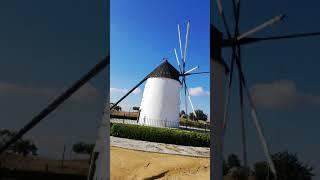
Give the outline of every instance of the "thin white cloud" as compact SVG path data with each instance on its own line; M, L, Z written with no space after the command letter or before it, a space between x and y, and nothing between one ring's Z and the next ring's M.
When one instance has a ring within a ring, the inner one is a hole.
M14 83L0 82L0 96L14 96L18 95L27 96L57 96L64 91L65 88L49 88L33 86L18 83ZM77 91L71 98L72 99L77 101L90 100L97 98L99 96L99 92L98 91L95 87L90 84L86 84Z
M18 94L22 95L26 95L30 94L31 96L32 94L39 95L51 95L55 93L55 90L50 88L38 88L31 86L24 85L16 83L14 83L0 82L0 95L6 95L6 96L10 95L14 95Z
M132 93L131 95L130 95L120 103L118 105L123 108L121 109L124 111L132 111L132 107L135 106L140 106L140 100L138 95L143 91L139 88L136 88ZM123 88L110 88L110 102L116 102L125 94L129 91L129 89Z
M195 87L193 88L189 88L190 97L191 96L205 96L210 95L210 92L208 91L206 91L202 88L204 87Z
M129 90L125 89L114 88L110 88L110 92L111 94L114 93L118 93L123 94L127 92Z
M100 94L99 93L99 92L96 87L95 87L91 84L87 84L80 88L79 91L76 92L72 97L73 99L78 101L82 101L86 100L84 101L92 100L98 98Z
M125 88L110 88L110 93L113 94L117 95L122 94L124 94L128 92L129 90ZM139 94L141 93L141 89L139 88L137 88L131 93L135 94Z
M264 108L273 109L286 109L298 106L302 106L308 104L320 104L320 96L310 95L299 91L294 81L288 80L279 80L268 83L262 83L254 85L251 89L253 100L256 105Z
M141 89L139 88L137 88L131 93L136 94L140 94L141 93Z

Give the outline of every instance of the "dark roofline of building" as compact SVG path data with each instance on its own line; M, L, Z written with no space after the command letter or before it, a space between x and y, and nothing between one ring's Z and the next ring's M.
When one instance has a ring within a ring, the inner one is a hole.
M149 77L163 77L172 79L176 80L180 82L179 78L180 74L178 70L171 65L167 60L164 60L159 66L150 73Z
M220 41L222 40L223 36L223 34L215 27L211 24L210 27L210 55L212 59L213 57L213 61L217 62L223 66L224 66L226 74L228 74L230 70L226 62L222 59L221 54L221 50Z

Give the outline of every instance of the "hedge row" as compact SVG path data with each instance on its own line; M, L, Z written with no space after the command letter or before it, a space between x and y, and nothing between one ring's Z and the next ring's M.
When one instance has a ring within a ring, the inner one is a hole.
M133 116L118 115L114 114L110 114L110 118L123 119L137 120L137 117Z
M136 125L127 124L113 123L111 127L111 135L117 137L132 139L155 142L170 144L201 147L210 147L210 138L208 133L202 133L183 130L176 129L162 128L153 127Z
M179 122L181 126L193 127L205 129L210 129L210 125L194 121L183 120L179 120L181 121Z

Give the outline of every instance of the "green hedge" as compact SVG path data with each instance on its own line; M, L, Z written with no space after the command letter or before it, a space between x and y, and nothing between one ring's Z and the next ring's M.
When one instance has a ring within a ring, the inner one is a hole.
M154 142L172 144L189 146L204 147L210 147L210 138L208 133L202 133L183 130L176 129L162 128L153 127L136 125L127 124L113 123L111 127L111 135L117 137L132 139Z
M110 118L123 119L137 120L137 117L133 116L118 115L111 114L110 117Z
M209 124L205 124L200 122L192 121L184 120L180 120L180 122L179 122L181 126L193 127L205 129L210 129L210 125Z

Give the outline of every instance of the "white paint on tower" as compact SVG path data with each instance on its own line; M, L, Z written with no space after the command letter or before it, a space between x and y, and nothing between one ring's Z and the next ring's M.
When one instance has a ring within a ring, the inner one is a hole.
M180 96L180 91L181 85L179 79L179 72L170 64L165 60L150 76L146 82L141 103L140 109L139 124L158 127L169 127L176 128L179 126Z
M162 127L179 127L179 120L180 88L180 82L169 78L161 78L155 77L153 78L149 78L146 83L141 104L141 110L139 119L139 123L153 126Z

